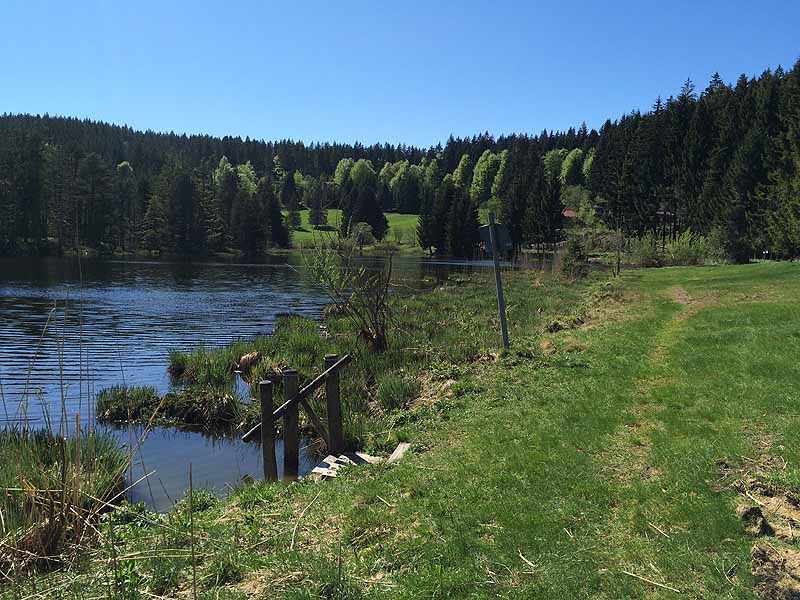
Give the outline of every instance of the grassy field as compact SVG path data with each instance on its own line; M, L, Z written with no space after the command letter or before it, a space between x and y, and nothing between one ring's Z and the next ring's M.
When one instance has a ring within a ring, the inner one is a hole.
M422 363L420 395L388 422L386 436L399 433L413 442L412 453L397 465L353 468L331 482L243 486L222 503L197 498L190 537L187 502L166 517L140 517L140 512L116 513L114 555L129 557L111 567L107 552L88 557L81 569L36 580L37 591L58 587L63 598L191 596L193 580L189 547L195 539L198 598L736 598L797 598L800 550L794 541L800 483L800 422L797 418L800 374L800 264L747 265L630 271L621 278L571 286L532 274L516 274L506 283L513 350L498 355L493 291L487 281L448 286L426 295L398 298L400 328L419 328L420 347L402 347ZM20 598L31 592L31 581L13 590Z
M401 245L412 247L417 245L416 238L416 231L418 215L414 214L385 213L389 224L389 228L386 239L390 241L396 241L396 236L398 232L401 237ZM292 232L292 245L299 247L305 242L311 242L315 234L320 235L309 223L309 210L300 210L301 228ZM328 224L337 228L341 221L341 209L328 209Z

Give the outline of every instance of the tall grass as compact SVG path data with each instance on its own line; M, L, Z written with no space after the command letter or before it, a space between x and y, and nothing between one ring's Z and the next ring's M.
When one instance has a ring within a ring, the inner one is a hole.
M183 389L159 397L154 387L146 386L114 386L101 390L96 397L95 405L98 421L110 423L143 423L154 422L202 428L208 430L229 430L239 424L244 407L238 395L228 386L206 385L193 384Z
M97 418L102 421L111 422L117 422L136 421L142 419L148 419L152 413L158 406L159 398L155 388L151 386L131 386L117 385L102 390L96 395L95 405Z
M93 433L73 437L65 440L46 431L0 430L0 567L5 572L27 567L58 564L70 550L79 547L92 532L92 522L110 500L123 489L127 458L111 438Z

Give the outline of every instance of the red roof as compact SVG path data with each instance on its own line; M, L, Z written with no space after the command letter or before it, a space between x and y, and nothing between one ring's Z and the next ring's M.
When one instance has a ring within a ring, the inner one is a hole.
M565 209L562 214L565 218L574 218L578 216L576 211L575 211L571 209Z

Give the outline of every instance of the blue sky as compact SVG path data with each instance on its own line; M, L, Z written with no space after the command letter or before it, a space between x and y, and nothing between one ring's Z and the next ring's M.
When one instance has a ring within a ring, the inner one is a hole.
M487 130L494 134L561 129L586 121L591 128L634 108L648 109L657 95L670 96L690 76L701 90L715 70L728 82L743 72L751 76L779 64L790 68L800 55L800 2L720 0L656 2L535 2L374 2L305 2L232 1L38 2L34 0L1 0L0 5L0 112L48 113L93 118L150 130L316 141L399 142L427 146L454 135L470 135Z

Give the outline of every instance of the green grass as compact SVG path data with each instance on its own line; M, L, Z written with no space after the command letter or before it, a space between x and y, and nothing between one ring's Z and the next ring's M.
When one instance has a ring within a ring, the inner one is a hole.
M95 537L92 530L105 503L122 490L127 459L112 439L101 435L91 434L64 439L44 431L24 431L7 429L0 431L0 555L0 573L12 572L23 574L34 568L57 565L62 559L67 560L76 549Z
M229 432L240 426L248 407L234 391L229 383L221 385L214 384L206 385L191 384L174 392L167 393L160 398L155 389L149 386L114 386L101 390L96 396L96 414L99 421L105 423L128 423L172 425L184 428L199 429L221 433Z
M396 241L396 232L400 232L401 240L401 245L412 247L417 245L416 234L418 215L414 214L385 213L390 227L385 238L390 241ZM325 233L315 230L309 222L309 210L300 210L301 228L292 232L292 242L295 247L300 247L305 243L312 242L315 234ZM335 228L341 223L341 209L328 209L328 225Z
M158 406L159 398L155 388L151 386L125 386L117 385L102 390L96 395L95 412L99 420L106 422L146 421Z
M506 278L512 351L497 353L497 326L491 282L483 280L440 288L430 294L396 298L398 324L393 340L394 369L375 369L373 412L384 413L376 439L410 439L413 450L398 465L352 468L331 482L242 485L228 499L194 514L200 592L224 597L349 598L758 598L756 588L767 584L750 571L753 545L799 552L791 538L750 538L734 509L750 501L744 488L764 501L800 495L800 428L797 421L800 342L800 264L760 264L741 266L652 269L624 273L622 278L572 286L529 273ZM171 557L166 548L187 548L186 509L165 517L175 531L147 523L119 532L119 551L135 555L163 537L162 550L129 562L131 574L144 586L159 577L170 582L164 596L191 589L190 561ZM100 575L108 557L97 557L72 574L36 581L39 590L71 582L65 597L86 599L105 594ZM412 378L419 382L421 392L401 410L384 411Z

